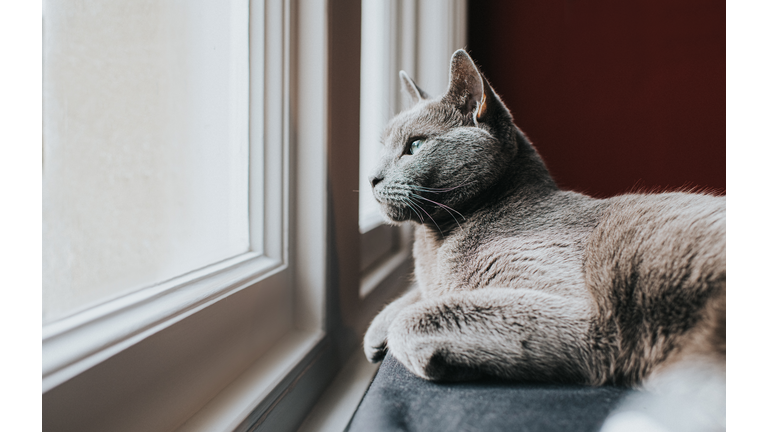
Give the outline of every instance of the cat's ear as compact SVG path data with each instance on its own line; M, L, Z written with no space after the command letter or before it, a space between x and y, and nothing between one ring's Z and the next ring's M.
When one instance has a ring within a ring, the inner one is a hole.
M473 113L473 117L476 123L483 122L489 113L489 108L496 99L495 94L486 80L466 51L459 49L452 55L450 69L449 88L443 100L457 107L462 114Z
M402 87L411 97L413 104L420 102L422 100L428 99L429 97L423 90L418 87L412 79L408 76L406 72L401 70L399 74L402 83Z

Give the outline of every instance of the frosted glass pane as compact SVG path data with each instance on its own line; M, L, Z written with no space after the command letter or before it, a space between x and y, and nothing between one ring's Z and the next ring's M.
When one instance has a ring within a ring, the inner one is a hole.
M394 113L394 105L391 95L391 83L398 70L391 63L390 29L391 25L390 5L388 0L370 0L362 3L361 20L361 76L360 133L360 144L359 213L359 223L362 230L370 229L383 221L379 212L379 207L373 197L368 177L375 167L381 147L381 135L388 120Z
M43 168L43 322L49 322L93 304L167 280L249 250L248 196L248 1L163 1L117 0L103 1L44 1L43 94L44 153Z

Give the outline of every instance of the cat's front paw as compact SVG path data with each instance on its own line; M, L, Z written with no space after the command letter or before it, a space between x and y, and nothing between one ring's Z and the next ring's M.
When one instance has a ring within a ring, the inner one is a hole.
M439 336L435 337L424 332L419 327L418 320L406 315L392 323L389 329L388 347L392 355L410 371L421 378L432 381L461 379L461 373L450 366L448 360L449 348Z
M420 292L417 290L411 290L398 299L387 306L376 316L370 325L364 337L363 346L367 359L373 363L380 361L383 359L388 349L388 344L389 328L400 312L404 308L416 302L420 299Z
M371 363L375 363L381 361L384 357L387 351L387 343L388 323L381 314L375 318L369 327L364 337L363 346L366 357Z
M412 373L426 380L439 380L445 378L444 368L441 367L441 358L438 348L425 341L416 341L415 339L401 333L391 335L389 343L389 348L392 355Z
M462 381L476 379L482 376L480 368L463 360L459 342L464 336L459 333L448 332L442 331L432 324L438 322L431 308L418 306L405 311L398 316L389 327L387 346L392 355L412 373L424 379L434 381Z

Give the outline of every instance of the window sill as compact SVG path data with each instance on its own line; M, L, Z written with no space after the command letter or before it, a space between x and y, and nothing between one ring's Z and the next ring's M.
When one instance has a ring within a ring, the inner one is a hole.
M288 423L303 419L286 420L275 408L280 402L283 410L296 417L296 413L303 411L294 406L289 399L298 397L309 401L309 396L299 390L297 384L306 374L312 374L314 365L321 362L329 350L324 347L327 341L323 334L303 331L293 331L287 335L267 354L243 373L179 428L176 432L191 432L273 430L268 423L279 423L281 430L296 430L297 425L291 427ZM343 430L351 419L379 368L379 364L369 364L361 349L353 353L322 394L317 397L313 407L298 428L298 432L335 432Z
M315 332L294 330L288 333L266 354L245 371L177 430L185 432L200 431L218 431L251 430L259 426L271 412L275 404L291 391L296 382L315 362L322 354L324 336L323 332Z
M318 401L297 432L334 432L343 431L350 421L378 370L381 363L373 364L367 361L362 350L358 350L350 358Z

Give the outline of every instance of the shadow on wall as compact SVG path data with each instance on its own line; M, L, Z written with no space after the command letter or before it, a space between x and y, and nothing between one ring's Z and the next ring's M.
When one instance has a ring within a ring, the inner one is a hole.
M725 194L726 180L725 155L726 141L725 103L726 69L725 2L710 0L662 0L617 2L605 0L533 2L496 0L475 0L469 3L469 51L511 111L517 124L530 138L541 154L560 187L602 197L638 190L706 189Z

